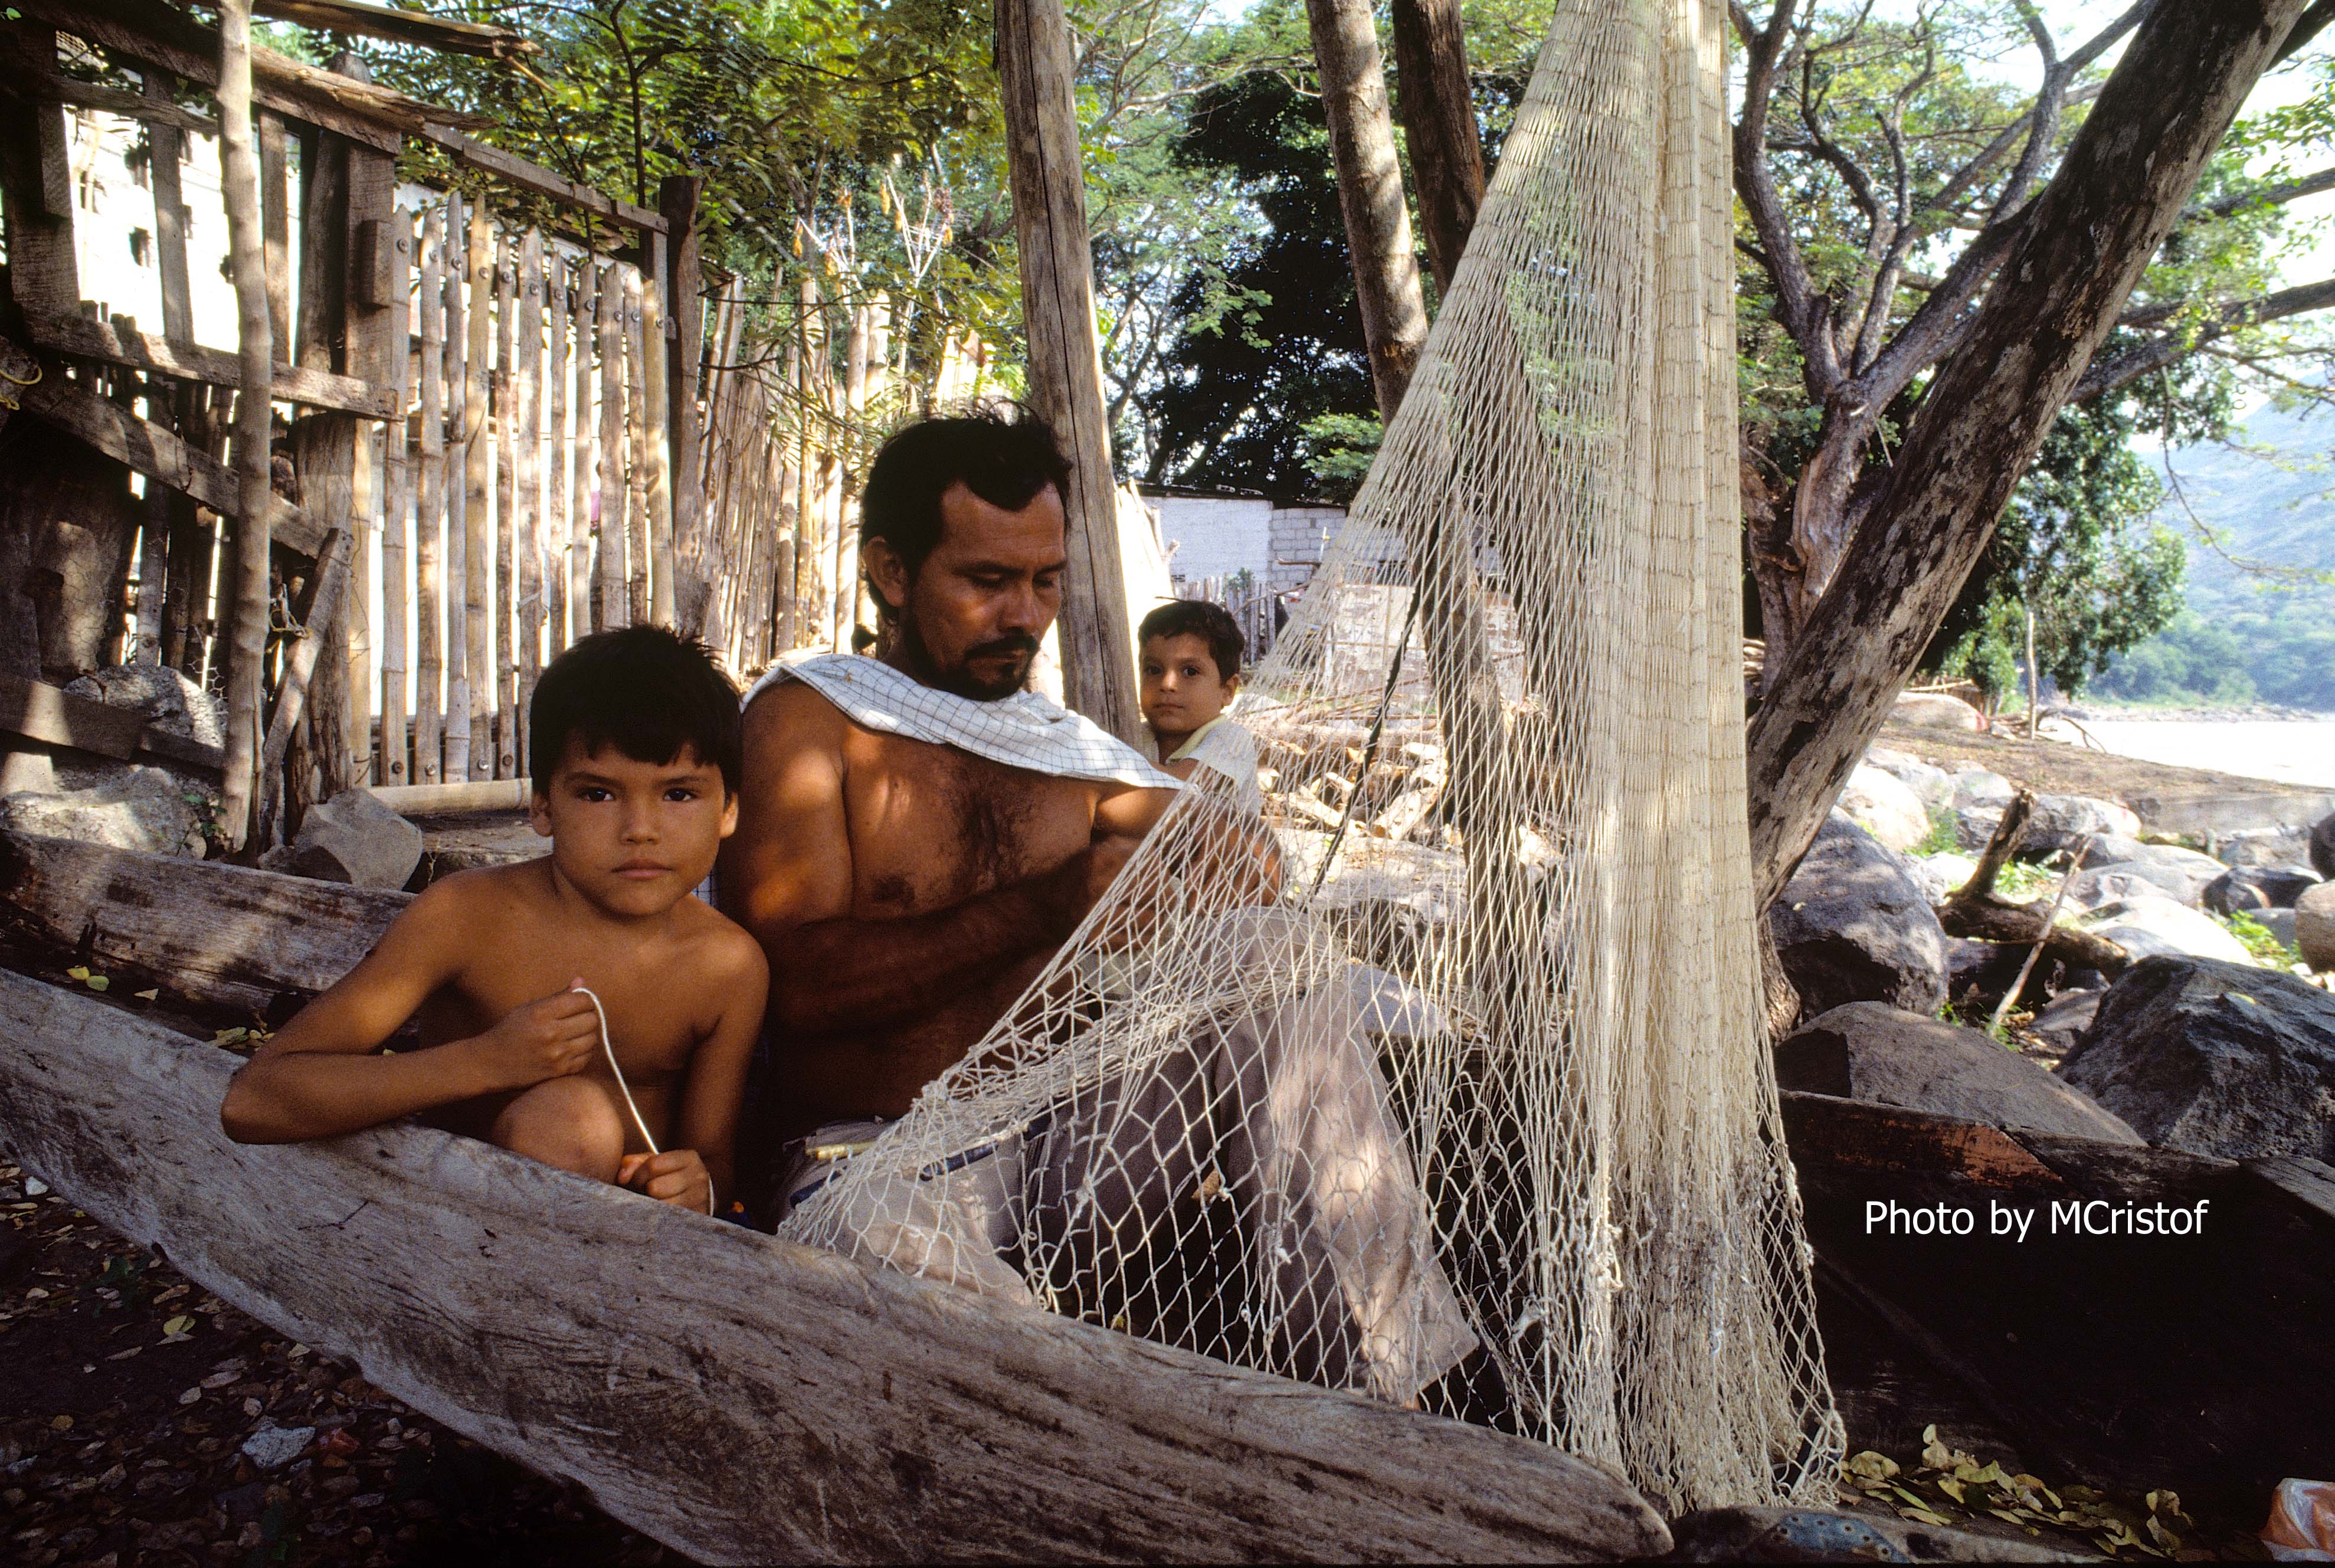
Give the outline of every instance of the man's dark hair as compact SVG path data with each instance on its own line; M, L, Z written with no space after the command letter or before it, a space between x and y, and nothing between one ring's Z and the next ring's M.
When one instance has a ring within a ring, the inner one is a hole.
M904 427L888 439L874 459L861 498L861 539L885 539L914 575L938 544L942 528L941 498L955 484L962 481L980 499L1008 511L1022 511L1048 486L1067 498L1070 469L1049 424L1020 405L979 408L965 415L922 420ZM893 611L879 592L874 595L887 620Z
M742 769L741 723L738 691L705 646L661 626L642 624L586 635L551 661L539 678L530 703L531 775L537 793L547 793L572 737L588 756L611 744L625 757L660 767L671 763L688 749L701 763L719 768L728 795L738 794Z
M1220 680L1231 681L1239 675L1245 649L1245 639L1229 610L1211 601L1178 599L1158 606L1145 616L1138 629L1138 650L1153 639L1189 634L1200 636L1208 647Z

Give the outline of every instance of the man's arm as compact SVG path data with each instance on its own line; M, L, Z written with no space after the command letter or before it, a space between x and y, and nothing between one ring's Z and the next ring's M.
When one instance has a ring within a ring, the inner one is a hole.
M426 889L392 925L374 950L343 979L306 1006L235 1076L221 1106L221 1128L238 1143L280 1143L327 1137L375 1126L416 1111L501 1090L521 1089L587 1068L598 1056L597 1020L588 999L571 990L518 1009L484 1035L422 1050L382 1056L377 1050L435 991L456 976L477 935L466 907L474 895L457 877Z
M843 792L842 750L848 721L809 688L790 683L758 698L746 712L744 778L738 829L723 845L719 878L724 909L760 942L771 967L771 1017L785 1029L809 1033L886 1031L930 1014L969 986L1067 936L1125 859L1125 850L1099 844L1044 876L992 891L944 910L896 918L866 919L852 916L854 880Z

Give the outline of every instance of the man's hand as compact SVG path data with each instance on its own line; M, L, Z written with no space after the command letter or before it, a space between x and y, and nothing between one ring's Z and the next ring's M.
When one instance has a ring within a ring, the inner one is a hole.
M493 1028L470 1041L477 1062L489 1081L489 1091L520 1090L553 1079L573 1075L592 1067L600 1053L600 1025L596 1006L577 980L567 990L513 1010Z
M702 1214L712 1214L712 1176L697 1152L687 1149L671 1149L656 1155L636 1154L625 1156L619 1166L617 1184L636 1190L662 1203Z

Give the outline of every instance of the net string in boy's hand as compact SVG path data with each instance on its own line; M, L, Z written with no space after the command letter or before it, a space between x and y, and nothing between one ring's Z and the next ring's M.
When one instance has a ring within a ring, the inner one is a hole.
M635 1129L639 1133L651 1157L663 1153L648 1128L627 1084L615 1054L603 1004L595 992L579 982L572 985L571 989L583 994L592 1002L597 1021L603 1051ZM708 1186L707 1214L712 1216L717 1212L710 1177Z

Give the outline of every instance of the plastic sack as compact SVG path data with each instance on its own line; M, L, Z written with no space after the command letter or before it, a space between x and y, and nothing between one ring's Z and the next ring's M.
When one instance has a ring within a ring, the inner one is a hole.
M2259 1534L2273 1561L2299 1563L2335 1563L2335 1483L2289 1478L2281 1482L2273 1494L2269 1519Z

